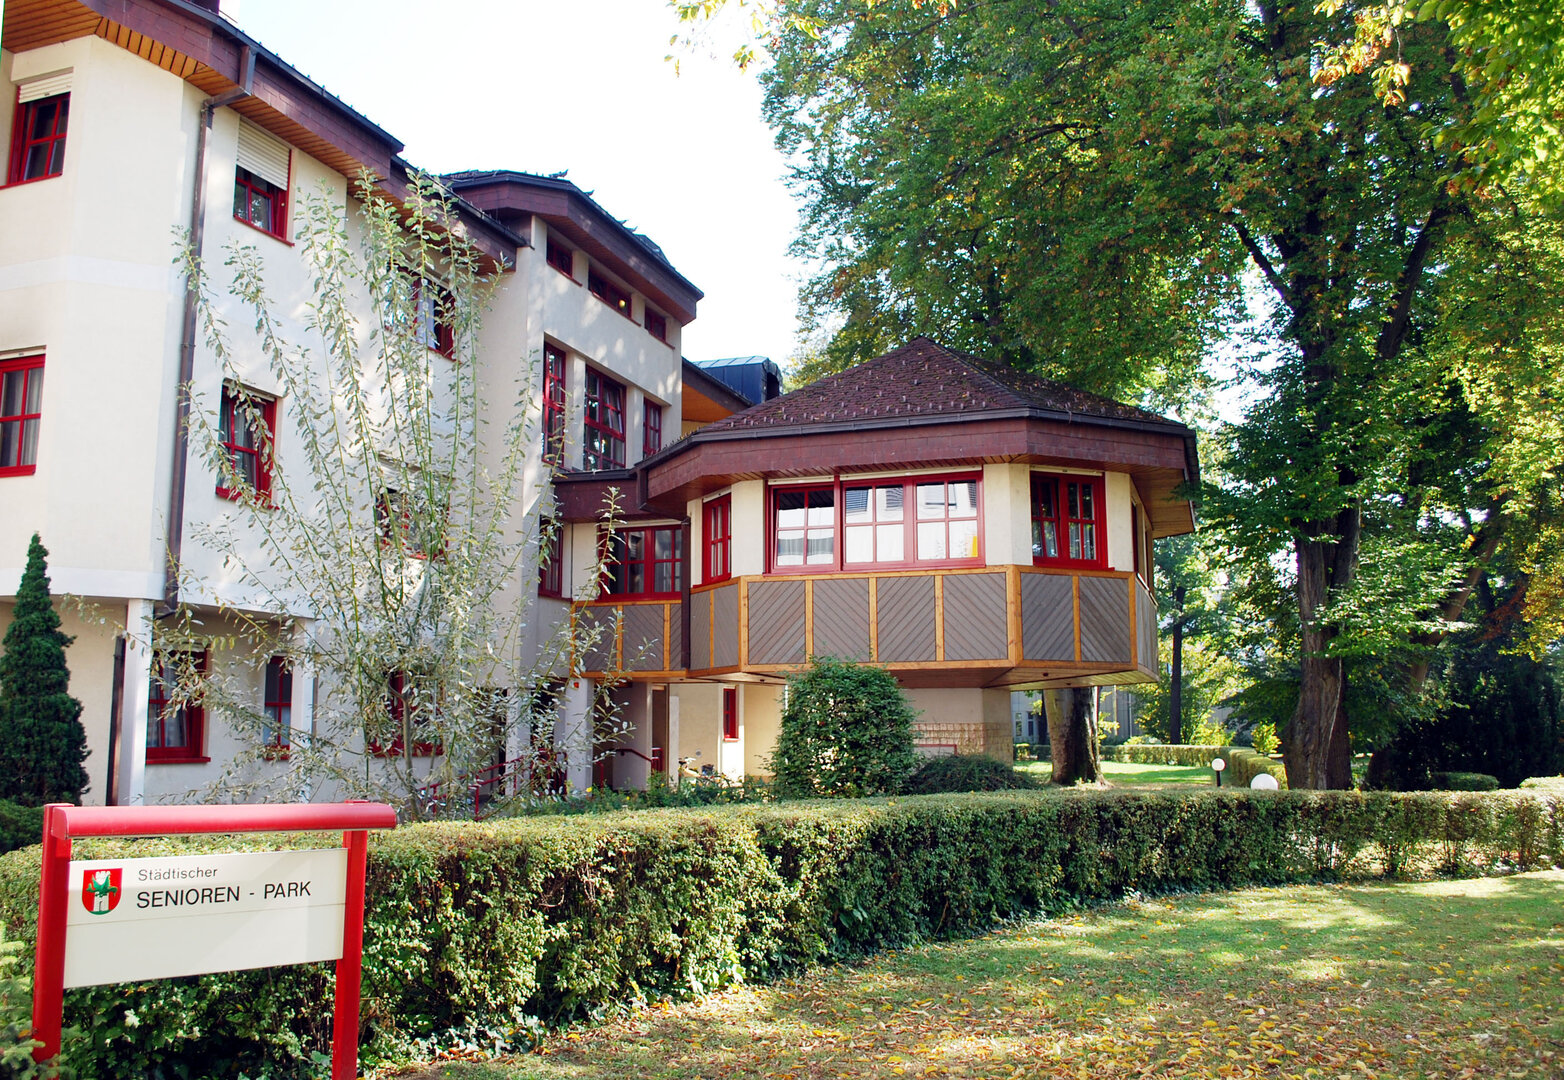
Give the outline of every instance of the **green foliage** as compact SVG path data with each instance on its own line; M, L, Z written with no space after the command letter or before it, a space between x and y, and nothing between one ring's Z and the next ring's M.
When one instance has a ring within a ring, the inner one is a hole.
M953 755L932 758L924 762L906 783L904 790L909 794L929 794L953 792L995 791L1013 789L1032 789L1040 786L1031 774L1017 770L1013 765L984 756L974 755Z
M0 922L0 1076L16 1080L41 1080L63 1076L68 1079L75 1076L74 1071L58 1069L54 1063L39 1064L33 1060L33 1050L41 1043L32 1037L32 1009L31 980L15 974L23 947L21 943L6 939L4 924ZM74 1037L75 1032L64 1032L62 1040Z
M407 826L372 839L368 875L363 1009L366 1068L430 1049L436 1039L524 1047L541 1024L587 1017L626 1003L686 996L900 943L970 934L1006 917L1138 892L1216 888L1437 867L1465 873L1564 861L1564 798L1538 794L1257 793L1225 790L1125 794L1085 789L928 796ZM67 1021L91 1022L91 1038L67 1047L68 1062L89 1076L207 1076L298 1077L329 1038L330 965L306 966L67 991ZM36 847L0 856L0 917L29 936L35 923L39 854ZM80 842L80 858L124 857L266 847L266 837ZM286 843L318 847L329 838L298 835Z
M8 800L0 800L0 854L19 848L41 843L43 812L42 807L25 806Z
M777 744L769 762L778 794L793 797L855 797L898 792L918 765L911 732L915 716L894 677L882 669L841 660L816 657L805 670L790 679Z
M51 602L46 565L47 552L35 532L29 545L26 564L16 596L12 622L6 631L0 663L0 785L0 798L38 807L50 802L77 802L89 783L83 763L88 753L85 730L80 721L82 704L68 693L70 676L64 652L74 639L60 631L60 619Z
M1497 778L1488 774L1473 772L1449 771L1437 771L1431 774L1431 785L1434 790L1447 791L1497 791L1501 785Z
M1267 756L1276 752L1280 744L1276 732L1275 726L1270 723L1261 723L1255 725L1251 733L1251 744L1256 753Z
M1105 760L1144 764L1176 765L1209 769L1212 760L1219 757L1227 762L1223 784L1246 788L1256 775L1266 773L1276 778L1283 789L1288 786L1285 766L1244 747L1216 744L1209 745L1181 744L1169 745L1126 744L1104 750Z

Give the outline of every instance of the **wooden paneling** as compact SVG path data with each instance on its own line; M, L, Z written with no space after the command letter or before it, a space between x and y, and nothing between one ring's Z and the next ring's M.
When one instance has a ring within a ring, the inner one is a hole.
M704 670L712 668L711 627L711 597L709 591L691 595L690 641L688 648L690 669Z
M1137 581L1136 586L1137 620L1136 627L1138 645L1137 668L1155 676L1158 671L1158 615L1157 604L1146 588Z
M581 669L589 671L618 671L618 643L616 637L616 608L605 606L580 608L576 613L578 641L595 632L595 639L585 652L581 660Z
M1083 576L1079 577L1081 659L1087 663L1106 662L1130 664L1132 660L1129 621L1129 588L1125 579L1117 577Z
M936 638L935 584L931 575L883 577L877 582L877 630L878 654L875 659L881 663L930 662L936 659Z
M805 582L801 580L754 581L749 587L748 655L750 663L758 665L799 664L805 661Z
M1009 653L1005 574L1001 573L945 576L943 584L944 659L948 661L1006 659Z
M863 661L871 659L870 635L869 583L867 577L857 578L825 579L814 581L813 610L813 654Z
M667 667L671 670L683 669L689 666L688 658L685 654L683 638L683 606L680 602L667 605L668 617L666 656Z
M665 604L636 604L623 607L623 645L622 656L625 669L631 671L659 671L671 666L664 660L664 634Z
M739 585L735 582L712 590L713 610L713 667L719 668L736 666L739 661L738 639L739 635Z
M1023 658L1030 661L1073 661L1075 657L1075 635L1073 605L1073 578L1066 575L1023 573L1021 583Z

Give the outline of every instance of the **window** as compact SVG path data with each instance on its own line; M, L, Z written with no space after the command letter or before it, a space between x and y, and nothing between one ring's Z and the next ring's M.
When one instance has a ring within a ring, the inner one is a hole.
M388 546L396 545L407 555L416 558L425 558L431 552L443 551L445 514L420 513L420 494L385 486L377 496L374 508L376 530L382 544Z
M386 693L386 708L390 739L369 739L370 753L380 756L400 756L404 748L403 729L410 727L413 734L413 755L418 756L438 755L444 751L439 741L422 739L419 735L427 735L437 710L430 680L406 671L393 671L387 674Z
M589 471L625 467L624 386L588 367L586 377L586 403L584 421L583 467Z
M595 296L628 318L631 317L631 295L594 269L588 273L588 290Z
M651 335L658 340L667 343L667 318L647 307L644 313L644 319L646 328Z
M283 238L286 225L286 191L241 167L236 167L233 214L235 218L279 238Z
M1101 478L1040 474L1034 474L1032 483L1033 505L1033 544L1034 564L1098 566L1105 564L1102 486Z
M265 674L263 712L265 719L262 742L263 751L286 753L290 745L293 690L293 673L287 659L282 656L273 656L268 659Z
M170 652L155 654L149 684L146 759L148 763L197 763L209 760L203 753L204 727L204 709L194 697L194 687L207 670L207 658L205 652Z
M705 503L703 510L703 535L706 553L703 570L703 580L708 583L728 579L731 575L731 495L725 495Z
M563 596L563 535L557 522L546 519L540 521L540 551L538 589L539 595L557 597Z
M420 344L449 358L454 356L454 333L451 320L453 302L450 293L442 287L426 279L418 279L412 283L413 291L413 335Z
M858 481L843 480L833 487L773 487L774 542L772 570L814 567L823 570L901 566L980 564L982 559L980 481L975 475ZM838 530L842 540L839 554L835 543Z
M40 424L44 358L40 355L0 361L0 476L30 474L35 472Z
M15 114L11 152L7 175L8 185L61 175L63 168L70 94L65 93L19 103Z
M829 568L835 565L835 487L796 487L775 488L774 493L775 533L774 566L778 568L813 566Z
M676 597L683 591L683 528L678 525L617 530L611 538L603 591L606 595L623 598Z
M725 686L722 690L722 739L727 742L736 742L739 738L738 696L737 688Z
M217 478L216 492L220 497L238 500L252 495L264 503L269 500L275 431L275 401L254 396L237 387L224 385L220 408L219 439L231 468L231 477L226 471Z
M543 407L544 459L559 465L563 459L565 434L567 357L563 349L550 344L544 345Z
M546 263L564 275L573 279L574 263L574 254L572 249L550 237L546 242Z
M1152 532L1149 518L1145 517L1139 504L1133 504L1132 509L1132 545L1134 549L1134 570L1137 575L1149 589L1153 589L1154 561L1154 548Z
M647 400L644 405L643 440L643 456L649 456L662 449L662 425L663 409L661 405Z

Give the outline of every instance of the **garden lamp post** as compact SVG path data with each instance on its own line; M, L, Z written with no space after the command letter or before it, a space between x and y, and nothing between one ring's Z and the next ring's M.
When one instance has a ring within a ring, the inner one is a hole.
M1222 773L1226 767L1226 762L1221 757L1212 759L1211 767L1215 773L1217 787L1221 786Z

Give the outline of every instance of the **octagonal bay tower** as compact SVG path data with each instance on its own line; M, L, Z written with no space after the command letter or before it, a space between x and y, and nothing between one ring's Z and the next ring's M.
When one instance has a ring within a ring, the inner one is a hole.
M576 604L576 616L614 628L584 663L586 679L624 679L619 695L633 727L597 766L597 781L635 787L679 758L691 758L727 775L762 774L776 739L786 677L816 655L880 664L898 678L919 713L916 741L926 753L984 753L1008 761L1011 754L1010 690L1141 683L1157 679L1157 607L1152 541L1194 530L1192 505L1177 492L1197 476L1196 437L1189 427L1137 408L918 339L863 365L700 426L624 473L575 475L556 481L561 514L575 532L591 529L606 486L620 486L628 511L618 549L624 554L597 599Z

